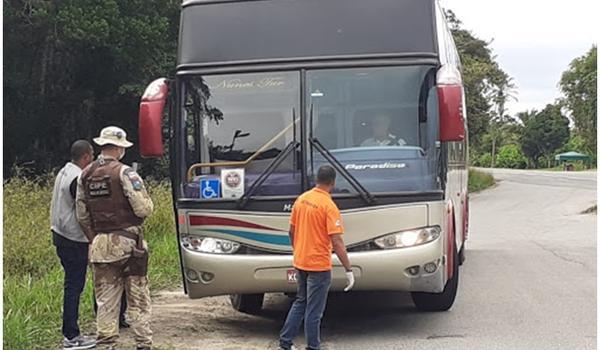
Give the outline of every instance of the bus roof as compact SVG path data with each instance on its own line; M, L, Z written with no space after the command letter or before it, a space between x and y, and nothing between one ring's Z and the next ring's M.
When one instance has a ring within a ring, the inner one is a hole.
M430 58L438 57L435 30L434 0L225 0L189 0L183 2L178 54L178 68L197 67L209 67L248 63L299 61L375 57L399 57L404 56Z

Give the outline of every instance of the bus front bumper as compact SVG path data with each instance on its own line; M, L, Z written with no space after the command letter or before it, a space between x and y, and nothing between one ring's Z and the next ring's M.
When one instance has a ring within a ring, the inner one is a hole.
M296 283L288 281L288 275L293 268L291 255L225 255L194 252L181 246L186 286L190 298L230 294L247 294L271 292L296 292ZM356 281L353 291L409 291L442 292L445 284L446 257L443 251L443 240L439 238L434 241L423 245L406 248L349 253L349 256ZM331 291L342 291L346 283L345 270L334 254L333 263ZM428 271L432 270L432 262L435 266L435 271L428 273L424 267L428 264ZM414 271L418 265L418 273Z

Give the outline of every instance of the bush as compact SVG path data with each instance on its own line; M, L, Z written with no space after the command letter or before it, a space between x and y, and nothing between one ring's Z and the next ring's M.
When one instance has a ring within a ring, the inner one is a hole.
M31 180L20 178L13 178L4 184L4 243L3 247L4 259L4 335L3 344L5 349L48 349L59 343L62 338L60 329L63 292L63 272L51 240L49 214L53 177L49 175ZM152 290L180 285L180 272L170 187L167 183L149 182L147 186L154 202L154 212L145 223L145 237L148 242L151 254L150 258L149 275ZM92 330L92 296L91 273L88 272L88 282L81 298L80 313L80 323L84 332Z
M478 157L475 163L475 165L482 167L491 167L492 161L492 157L490 153L484 153Z
M527 164L526 159L519 147L515 145L506 145L501 147L498 153L496 161L496 166L501 168L505 168L524 169Z

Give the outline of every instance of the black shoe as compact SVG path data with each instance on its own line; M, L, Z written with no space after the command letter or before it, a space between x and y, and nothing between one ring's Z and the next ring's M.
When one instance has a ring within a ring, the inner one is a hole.
M130 328L130 324L125 320L120 320L119 323L119 328L122 329Z

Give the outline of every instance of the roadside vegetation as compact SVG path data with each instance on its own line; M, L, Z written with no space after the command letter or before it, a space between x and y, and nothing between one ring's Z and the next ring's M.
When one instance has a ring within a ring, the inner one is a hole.
M53 179L50 175L32 180L13 178L4 185L4 252L4 337L3 344L5 349L18 350L43 349L56 348L62 339L61 328L61 321L63 290L63 273L51 239L49 219L49 210ZM180 277L171 195L169 185L164 183L149 183L148 186L155 205L155 211L145 224L145 237L149 242L151 253L149 272L152 290L178 286ZM80 314L80 325L86 331L93 332L92 289L91 270L88 270L88 282L81 299Z
M468 189L470 193L472 193L480 191L490 187L494 185L495 181L492 175L485 172L472 169L469 169L468 178Z
M502 168L564 170L564 165L555 163L555 156L562 153L576 152L590 157L587 161L569 162L575 171L596 168L597 160L596 148L597 112L597 47L593 46L588 52L573 60L563 73L558 84L563 96L554 101L550 101L542 110L527 110L510 116L502 108L502 103L495 102L496 107L489 110L489 119L484 127L478 129L469 119L469 135L471 143L470 160L472 165L482 167L497 167ZM514 86L510 78L500 101L516 100ZM472 138L471 130L479 132L479 137ZM468 109L469 118L473 117ZM480 118L476 113L475 118Z
M591 169L583 163L581 162L572 162L568 164L572 164L572 170L570 171L583 171ZM564 165L558 165L550 168L546 168L540 169L538 170L555 171L565 171L565 169Z

